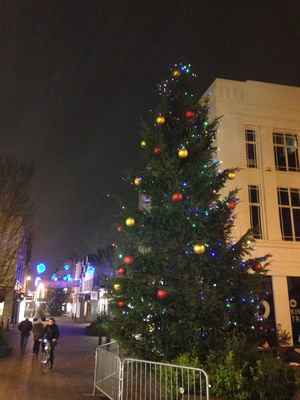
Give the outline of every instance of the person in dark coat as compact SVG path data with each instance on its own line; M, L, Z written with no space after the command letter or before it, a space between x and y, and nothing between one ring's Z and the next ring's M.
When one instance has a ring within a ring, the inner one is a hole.
M52 368L54 359L54 347L55 347L57 343L57 339L59 338L59 329L55 322L54 318L49 318L49 323L44 329L43 334L43 338L47 339L50 343L51 344L50 355L50 368ZM39 340L42 341L42 339Z
M19 323L18 328L18 329L21 333L21 354L25 354L26 349L29 336L32 329L33 328L32 323L29 319L29 318L27 315L23 321Z
M40 317L37 321L34 325L33 323L33 336L34 340L33 353L37 355L38 355L40 346L40 339L42 338L44 330L44 326Z

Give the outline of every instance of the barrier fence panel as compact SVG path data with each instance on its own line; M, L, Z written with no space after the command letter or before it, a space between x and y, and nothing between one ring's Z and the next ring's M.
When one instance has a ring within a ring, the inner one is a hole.
M122 364L122 375L121 398L123 400L186 400L209 400L209 391L208 376L204 371L200 369L168 364L159 363L141 360L126 358Z
M117 342L113 342L100 346L96 350L96 361L94 381L94 387L104 394L110 399L115 400L120 400L121 368L122 367L121 360L119 356L119 347Z
M93 394L83 396L97 396L96 389L108 398L112 400L209 400L209 387L207 374L201 369L128 358L121 361L120 350L117 342L113 342L100 346L96 349L94 383Z

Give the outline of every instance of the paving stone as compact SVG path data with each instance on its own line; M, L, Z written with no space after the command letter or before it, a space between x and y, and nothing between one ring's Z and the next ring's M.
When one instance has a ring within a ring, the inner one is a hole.
M67 317L57 317L56 322L60 329L60 336L55 351L54 365L52 370L43 375L40 368L41 352L38 357L33 352L33 336L31 333L27 347L26 354L20 355L20 332L16 329L9 330L7 335L13 350L10 356L0 360L0 400L49 400L53 399L58 400L76 400L89 399L81 394L93 393L93 384L95 360L95 350L98 344L98 338L85 335L85 328L88 323L73 321Z

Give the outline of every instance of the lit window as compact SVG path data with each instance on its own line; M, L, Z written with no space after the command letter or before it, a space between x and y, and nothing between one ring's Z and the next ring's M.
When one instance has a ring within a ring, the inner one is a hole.
M273 136L274 150L275 162L275 166L277 171L300 171L299 164L298 143L298 139L296 134L289 134L273 132Z
M300 241L300 190L291 188L278 188L278 200L280 221L282 237L283 240L288 241Z
M254 228L255 230L254 238L258 239L262 239L261 217L261 209L260 198L259 187L257 186L250 185L248 188L249 202L250 220L251 224L251 228Z
M257 158L256 137L256 131L251 129L246 129L245 132L246 149L247 163L247 167L250 168L258 168Z

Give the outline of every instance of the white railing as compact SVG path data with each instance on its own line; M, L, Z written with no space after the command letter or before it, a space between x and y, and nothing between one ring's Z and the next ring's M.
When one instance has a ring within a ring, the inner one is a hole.
M206 373L200 369L176 365L126 358L122 364L122 376L121 399L124 400L177 400L181 399L198 400L209 400L209 394L208 378Z
M129 358L125 358L122 362L120 356L118 342L113 342L100 346L96 350L95 370L94 379L94 388L92 396L96 396L96 390L102 393L112 400L209 400L209 386L207 374L201 369L135 359Z

